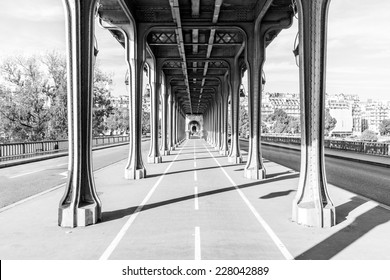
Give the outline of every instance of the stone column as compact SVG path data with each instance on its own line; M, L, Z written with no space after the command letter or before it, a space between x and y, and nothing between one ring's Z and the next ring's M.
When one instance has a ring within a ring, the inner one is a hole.
M162 112L162 119L161 130L162 128L161 135L161 154L164 155L169 155L170 153L168 146L168 140L167 142L168 134L168 112L167 114L168 108L168 95L167 91L169 86L167 84L165 79L164 83L164 87L162 91L161 90Z
M336 223L335 208L328 194L324 160L324 108L325 100L326 44L327 15L329 0L301 0L296 2L298 2L300 38L299 48L301 99L301 125L302 129L301 148L301 162L299 186L293 204L292 219L298 223L303 225L317 227L331 227Z
M158 127L159 119L159 95L161 91L161 65L156 65L155 60L150 66L150 78L151 92L150 96L151 104L150 120L151 136L150 147L148 157L148 163L161 163L162 159L159 150L159 131Z
M235 59L232 71L234 75L230 75L232 88L231 93L232 94L231 98L232 128L231 143L231 147L229 156L228 161L232 163L242 163L242 158L240 152L238 133L239 119L239 96L240 82L241 84L240 77L240 71L239 66L238 59Z
M101 203L98 197L94 183L91 152L92 130L92 103L93 95L94 33L94 24L95 20L94 15L97 1L93 0L64 0L66 15L67 53L68 89L69 156L68 177L64 194L59 204L58 219L58 224L62 227L70 227L85 226L96 223L101 220Z
M220 147L221 131L220 122L220 102L219 93L216 94L217 96L215 108L216 112L216 137L215 150L218 151L219 151Z

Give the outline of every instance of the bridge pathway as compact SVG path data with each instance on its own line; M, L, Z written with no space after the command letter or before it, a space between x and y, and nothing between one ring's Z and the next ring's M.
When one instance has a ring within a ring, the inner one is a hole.
M267 178L261 182L243 178L242 173L245 164L230 165L225 157L220 156L204 140L192 139L186 141L160 164L147 165L148 178L136 181L127 181L123 177L124 160L95 172L95 179L99 195L103 204L103 222L85 228L65 229L57 226L57 206L64 189L58 189L0 213L0 259L205 259L390 259L390 244L386 242L390 228L390 210L356 195L332 186L329 191L337 207L338 224L329 230L303 227L291 222L291 203L298 181L298 174L288 168L266 160Z

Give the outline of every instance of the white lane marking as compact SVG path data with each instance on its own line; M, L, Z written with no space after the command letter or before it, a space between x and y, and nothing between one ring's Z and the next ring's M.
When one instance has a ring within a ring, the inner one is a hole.
M0 209L0 213L7 210L12 208L23 203L48 193L63 187L65 186L65 183L63 183L59 185L47 190L34 195L26 198L24 199L9 205L4 207Z
M153 186L141 203L137 208L134 213L130 215L129 219L127 221L123 226L114 239L109 245L103 253L99 259L100 260L108 260L108 259L119 244L122 239L128 230L135 220L142 209L146 204L158 186L161 182L165 175L169 170L178 157L181 153L181 149L177 155L176 155L174 159L168 166L165 170L164 172Z
M195 204L194 208L196 209L194 210L199 210L198 194L198 187L195 187L194 190L194 194L195 198L194 200Z
M195 227L195 250L194 259L197 260L201 260L201 246L200 231L200 227Z
M27 175L34 174L32 173L37 173L48 169L39 169L41 170L37 170L33 171L20 174L8 177L11 179L24 176Z
M225 170L206 146L205 147L209 153L213 158L217 164L231 183L235 188L238 193L258 221L260 223L271 238L277 247L283 255L287 260L293 260L294 258L283 243L267 223L261 216L253 206L242 191L239 189L237 185L227 173Z
M68 175L68 171L66 171L58 174L61 176L64 176L66 178Z
M68 165L68 163L64 163L56 165L56 167L58 167Z
M196 182L198 180L197 176L197 172L198 171L194 170L194 181Z
M194 161L194 166L196 169L196 161Z

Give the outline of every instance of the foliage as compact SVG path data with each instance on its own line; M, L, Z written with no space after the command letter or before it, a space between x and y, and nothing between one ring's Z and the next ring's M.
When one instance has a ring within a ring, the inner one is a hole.
M325 122L324 135L327 136L328 136L335 127L337 123L337 120L330 115L330 111L327 107L327 109L325 109Z
M239 135L245 136L247 132L250 129L249 124L249 117L248 112L246 108L247 107L242 104L240 104L240 109L239 126Z
M142 102L142 116L141 123L142 131L142 135L147 135L145 134L150 133L150 99L145 97L145 95L143 95Z
M378 138L375 132L368 129L366 129L362 134L360 138L362 139L360 140L367 141L377 141Z
M68 130L67 115L67 86L66 61L64 56L55 52L51 52L40 57L36 56L26 57L11 57L3 60L0 66L0 79L2 83L0 90L0 136L6 142L29 141L38 141L50 139L63 139L67 137ZM110 93L109 87L112 82L111 77L95 67L94 84L93 135L101 134L106 128L105 121L114 111L109 101Z
M128 107L124 108L122 107L120 108L114 108L112 112L105 122L106 127L110 132L110 134L113 134L113 132L116 132L116 134L124 134L128 133L129 129L129 111Z
M380 123L379 128L379 130L381 135L390 135L390 119L385 119Z
M112 84L112 78L101 70L99 67L95 67L94 77L93 100L92 117L93 115L92 124L92 129L94 137L103 134L107 129L105 120L112 114L114 109L109 98L111 94L109 86Z
M270 132L275 133L299 133L300 131L300 123L299 119L292 116L289 116L284 110L280 109L275 109L274 113L268 116L266 120L266 122L270 124Z

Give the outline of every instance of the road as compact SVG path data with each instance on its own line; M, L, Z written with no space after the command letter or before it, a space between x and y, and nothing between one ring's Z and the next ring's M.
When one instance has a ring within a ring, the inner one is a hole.
M390 169L385 167L375 166L370 164L341 159L330 157L325 157L325 164L327 181L334 185L352 192L377 201L386 205L390 205ZM300 151L263 144L262 147L262 153L263 157L269 160L280 164L295 170L299 172L300 166ZM248 151L248 141L240 141L241 150Z
M41 192L66 183L68 163L68 156L63 157L46 160L0 169L0 208L4 207L8 205ZM128 145L123 145L115 147L93 151L93 170L95 171L125 159L128 157ZM149 141L142 142L142 154L146 156L149 146Z

